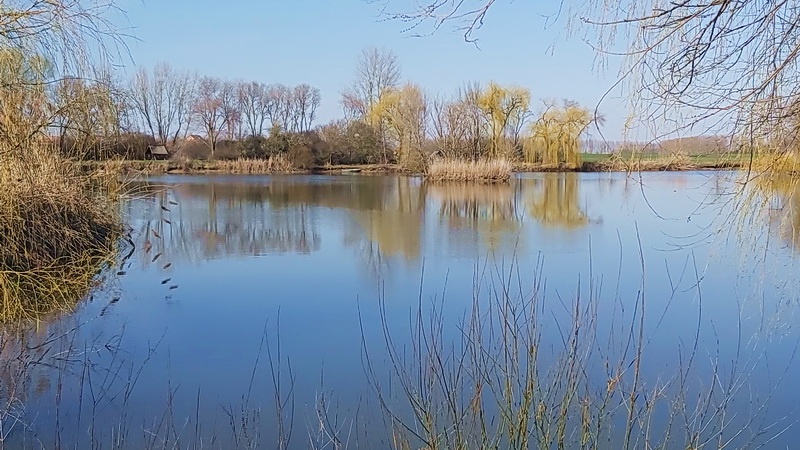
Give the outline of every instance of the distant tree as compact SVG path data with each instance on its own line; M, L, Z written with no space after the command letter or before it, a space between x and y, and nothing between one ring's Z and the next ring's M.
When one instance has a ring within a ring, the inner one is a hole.
M240 139L244 136L241 106L239 99L237 86L236 82L224 81L220 83L219 98L220 106L224 124L223 133L224 137L229 140Z
M454 100L441 99L433 103L431 118L434 136L434 141L440 153L449 157L475 160L488 154L486 116L480 107L479 100L482 89L479 83L468 83L459 89L457 96Z
M189 129L193 113L194 99L197 79L196 75L188 72L178 72L167 63L160 63L150 72L145 68L140 68L136 73L129 89L129 96L133 107L144 129L156 138L158 142L169 145L174 145L178 139L185 136Z
M238 97L243 120L249 136L262 136L266 128L270 125L269 121L273 115L273 111L275 107L275 101L269 94L267 86L262 83L254 82L242 82L237 84Z
M539 118L530 126L530 135L525 144L525 155L528 162L541 162L546 165L557 166L562 164L574 168L580 166L581 148L581 137L595 118L590 111L571 101L565 101L561 107L554 104L549 104Z
M304 132L310 130L315 119L317 110L321 102L321 94L319 89L306 84L301 84L294 88L293 100L297 118L297 126L295 131Z
M427 98L419 86L412 84L407 84L399 89L387 89L382 93L378 102L374 104L368 116L368 123L377 123L382 125L389 133L395 145L395 160L402 165L407 166L419 163L423 154L423 147L426 140L426 127L428 120L428 109Z
M381 139L376 129L365 122L358 120L351 121L345 120L337 120L322 126L317 129L318 136L327 144L326 153L320 156L322 163L341 164L366 164L375 163L381 160L380 147Z
M374 47L362 49L356 64L354 84L342 93L342 105L347 116L364 118L379 100L382 93L386 90L398 87L401 77L401 70L397 55L390 50Z
M492 82L478 96L478 107L485 113L489 128L491 140L488 155L489 157L510 156L511 150L507 144L515 145L519 135L519 131L525 120L529 111L530 93L527 89L518 87L504 87ZM512 140L506 140L510 136Z
M282 84L272 84L268 90L268 94L275 105L271 119L271 126L278 125L282 131L290 131L293 127L293 118L295 115L295 111L293 95L293 90L289 87Z
M221 134L228 125L227 121L230 116L225 110L224 96L225 97L223 82L215 78L208 77L204 77L199 80L196 101L194 107L195 114L206 135L206 141L211 151L211 156L213 157Z
M371 113L385 91L398 88L401 78L401 69L397 56L391 50L373 47L363 49L356 63L355 78L352 85L342 93L341 103L346 117L350 120L356 119L369 121ZM384 122L380 121L370 124L377 129L381 137L381 146L384 164L389 161L389 149L387 145L387 131L384 127Z

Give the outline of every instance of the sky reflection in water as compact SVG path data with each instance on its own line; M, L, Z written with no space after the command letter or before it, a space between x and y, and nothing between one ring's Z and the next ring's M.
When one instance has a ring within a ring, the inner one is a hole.
M591 285L603 288L599 308L631 305L639 292L646 291L653 319L648 322L649 350L656 355L645 370L651 376L664 378L677 370L676 350L679 340L694 339L702 303L700 343L703 356L735 353L736 325L743 316L743 333L758 334L754 348L769 347L775 367L785 367L797 336L792 323L795 306L791 236L780 230L767 257L755 266L750 259L764 247L759 237L737 241L729 199L731 173L649 173L627 177L622 174L525 174L504 185L425 184L420 178L396 176L162 176L133 184L136 196L122 206L136 247L123 275L105 287L121 298L112 304L99 296L60 322L88 322L79 333L83 339L113 336L125 329L120 346L133 360L142 361L157 341L159 350L149 359L137 385L132 417L151 416L164 408L166 391L177 388L175 411L181 418L192 414L199 388L205 405L199 414L207 424L227 422L219 405L238 405L248 388L265 325L275 346L279 328L282 361L290 361L295 378L296 446L305 449L306 417L320 391L334 391L342 411L352 413L366 393L361 347L363 339L376 361L382 363L383 333L379 323L378 299L383 297L391 329L407 334L411 312L418 303L438 305L449 325L455 325L470 309L475 279L519 277L520 291L527 291L539 266L550 299L570 299ZM262 359L252 394L269 410L271 379ZM800 401L800 393L784 385L774 408L778 418ZM45 382L32 409L52 408L53 382ZM274 432L272 413L264 413L265 437ZM700 297L696 288L695 266L702 280ZM759 369L750 377L760 382L765 374Z

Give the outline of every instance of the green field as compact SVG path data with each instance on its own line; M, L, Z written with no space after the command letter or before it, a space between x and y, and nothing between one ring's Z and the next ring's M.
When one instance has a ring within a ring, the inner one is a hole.
M688 163L704 167L739 166L745 163L749 160L749 155L744 155L728 153L715 153L713 154L707 154L687 155ZM647 162L668 161L679 157L673 155L654 153L640 153L612 154L582 153L582 161L586 163L605 163L610 161L613 157L618 156L624 161L642 161Z

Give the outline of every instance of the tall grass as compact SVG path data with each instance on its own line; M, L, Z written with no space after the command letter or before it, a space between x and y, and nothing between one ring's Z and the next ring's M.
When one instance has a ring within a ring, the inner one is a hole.
M0 235L0 321L31 319L54 309L69 309L89 290L92 280L104 263L110 261L116 241L120 235L121 226L118 218L112 212L107 191L99 192L108 187L108 182L79 174L73 164L62 159L47 144L34 142L23 157L0 157Z
M512 163L508 159L499 158L497 159L483 159L475 161L456 159L438 159L431 162L428 166L426 174L426 178L431 181L437 182L444 181L472 181L488 183L497 182L505 182L510 179L513 167Z
M234 174L260 174L291 173L298 172L298 168L294 166L288 157L284 155L278 155L263 159L255 159L241 158L233 160L183 160L179 159L164 161L109 160L97 162L93 161L81 163L84 169L88 171L94 170L109 175L116 175L120 174L129 175L177 173L211 173Z
M289 173L297 170L286 155L278 155L264 159L248 159L242 158L235 160L225 160L215 161L213 169L224 173L249 174Z

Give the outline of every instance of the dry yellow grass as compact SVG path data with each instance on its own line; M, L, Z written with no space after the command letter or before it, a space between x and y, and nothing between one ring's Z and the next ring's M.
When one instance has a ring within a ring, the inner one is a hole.
M99 186L108 187L96 178L78 174L73 164L58 157L52 149L43 144L37 144L22 157L0 157L0 185L4 186L0 194L0 302L0 322L29 318L33 319L44 313L57 309L70 309L89 289L92 281L104 263L112 261L114 249L121 227L108 202L108 192L96 195L91 191Z
M228 160L216 161L212 163L213 170L215 170L226 173L251 174L260 174L295 172L295 169L286 156L281 155L264 159L246 159L242 158L235 160Z
M286 156L281 155L264 159L250 159L242 158L234 160L186 160L150 161L116 160L81 162L85 170L103 173L107 175L116 174L134 174L195 173L259 174L292 173L299 171L292 164Z
M427 169L426 176L428 180L436 182L441 181L472 181L489 183L496 182L505 182L510 179L513 167L512 163L505 159L493 159L491 160L483 159L476 161L470 161L454 159L439 159L430 163Z

